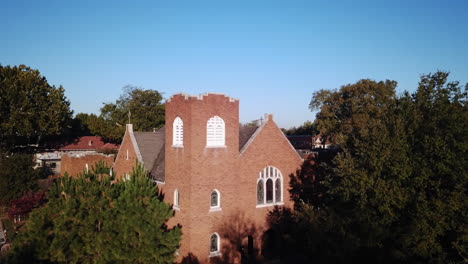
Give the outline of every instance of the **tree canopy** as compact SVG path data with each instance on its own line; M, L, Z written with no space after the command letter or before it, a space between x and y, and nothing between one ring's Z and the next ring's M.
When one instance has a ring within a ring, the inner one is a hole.
M305 164L301 170L291 178L291 193L298 209L294 227L302 243L297 244L304 252L317 260L342 262L357 261L388 263L400 262L409 263L442 263L466 261L468 256L466 247L467 239L468 199L467 195L468 169L468 111L466 103L468 84L463 87L457 82L447 82L448 72L438 72L422 76L417 91L411 94L407 92L400 96L395 95L396 81L377 82L369 80L362 80L354 84L346 85L335 91L320 91L314 94L310 107L318 110L315 123L321 132L332 136L339 147L337 154L325 161L316 158L317 163Z
M13 67L0 65L0 135L1 145L9 147L16 144L18 138L25 138L29 140L40 140L42 136L53 135L60 135L67 121L71 118L72 111L69 109L70 103L66 98L64 94L64 89L62 86L56 87L49 84L45 77L41 76L40 72L23 65Z
M37 189L37 185L36 181L40 178L42 171L33 169L34 164L32 155L20 153L10 153L8 154L0 152L0 204L7 205L10 201L15 199L26 193Z
M49 191L47 205L32 211L24 229L13 243L13 250L8 260L12 263L28 261L62 263L173 263L175 256L174 254L179 245L181 233L180 227L169 228L164 224L173 214L172 207L161 200L157 188L149 178L141 165L137 166L132 172L128 181L116 181L109 174L109 169L101 163L97 163L89 172L83 172L77 179L67 176L57 179Z
M303 124L297 127L293 127L288 129L282 129L285 134L289 136L290 135L314 135L318 134L318 132L314 124L310 121L305 121Z
M124 92L115 103L104 103L99 116L92 114L85 114L81 113L76 116L77 120L84 125L83 129L87 129L93 134L102 136L111 141L120 141L125 131L125 125L130 121L133 125L135 131L151 131L159 128L164 125L165 117L165 110L161 93L155 90L147 90L133 86L126 86L123 88Z

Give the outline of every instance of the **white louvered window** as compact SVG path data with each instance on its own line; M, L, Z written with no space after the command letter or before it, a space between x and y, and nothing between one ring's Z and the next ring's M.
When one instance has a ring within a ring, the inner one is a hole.
M174 121L173 124L173 146L179 147L183 147L183 122L181 118L177 116Z
M223 119L218 116L213 116L215 117L210 118L207 123L207 147L224 147L225 145L225 124Z

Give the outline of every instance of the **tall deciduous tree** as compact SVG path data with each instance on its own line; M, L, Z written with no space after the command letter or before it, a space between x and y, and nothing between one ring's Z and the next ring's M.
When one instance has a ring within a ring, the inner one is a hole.
M173 214L171 207L160 199L158 190L140 164L132 172L129 180L115 182L109 175L109 170L101 162L89 172L85 172L77 178L73 178L66 176L57 180L48 193L48 201L46 205L32 212L25 228L13 245L13 252L9 258L11 262L19 261L26 255L38 261L49 261L55 263L173 263L175 257L174 253L179 245L181 232L180 227L167 228L165 223Z
M130 121L136 131L151 131L159 128L164 125L165 117L165 110L161 93L155 90L147 90L133 86L126 86L123 88L124 92L115 103L104 103L99 116L92 114L88 115L84 114L76 115L87 127L90 131L93 134L102 136L111 141L120 141L125 131L125 124Z
M71 117L72 112L69 107L70 103L66 98L64 94L64 88L61 86L57 87L51 86L38 70L34 70L24 65L16 66L0 66L0 140L3 145L14 145L18 138L23 138L39 140L42 136L62 134L61 133L66 123Z
M447 82L448 73L439 72L423 76L417 90L414 94L395 95L396 81L376 82L365 79L350 85L346 85L335 91L322 91L315 93L310 106L319 110L316 121L318 128L325 134L332 135L339 147L339 153L329 162L322 162L319 168L307 173L310 166L306 166L291 179L293 199L304 198L305 206L299 208L296 220L299 233L316 232L316 234L304 235L312 248L303 251L319 255L327 254L340 256L334 260L341 262L354 261L392 262L420 262L441 263L467 261L466 234L468 206L467 188L468 176L468 111L466 103L468 85L463 89L458 82ZM317 193L304 194L304 183L311 185L311 182L325 190L323 199L315 199ZM307 230L306 226L316 225L318 220L324 227ZM314 181L308 173L315 173L320 182ZM327 245L328 250L320 249L320 245Z

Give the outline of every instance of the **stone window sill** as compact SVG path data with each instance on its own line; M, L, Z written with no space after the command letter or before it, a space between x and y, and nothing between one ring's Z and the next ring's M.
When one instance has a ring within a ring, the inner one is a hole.
M215 148L226 148L226 146L224 145L222 146L206 146L206 148L214 149Z
M210 252L209 258L216 257L220 257L222 254L218 251L214 252Z
M223 210L221 208L221 207L211 207L209 211L210 212L215 212Z
M284 202L278 202L276 203L272 203L262 204L258 204L257 203L256 208L271 207L277 205L279 206L284 205Z

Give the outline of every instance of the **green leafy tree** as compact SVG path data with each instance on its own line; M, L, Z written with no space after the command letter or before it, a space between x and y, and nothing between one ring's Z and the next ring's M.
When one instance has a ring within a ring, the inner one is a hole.
M133 125L135 131L151 131L159 128L164 125L165 117L165 110L161 93L155 90L146 90L138 87L130 86L123 87L124 92L115 103L106 103L102 106L100 116L92 115L82 114L76 116L85 124L92 134L99 135L111 141L120 141L125 131L125 125L130 121Z
M404 233L401 240L402 246L415 255L441 263L451 261L468 261L468 250L466 246L468 242L468 199L467 195L468 171L468 113L467 98L468 82L463 89L458 82L448 82L448 72L437 72L422 76L417 91L411 95L407 93L401 98L401 108L406 121L408 143L411 148L411 162L412 172L410 184L410 194L411 198L405 210L410 213L406 217Z
M16 66L0 66L0 143L5 147L10 148L16 144L19 138L25 138L27 141L36 140L35 144L43 137L49 135L57 135L61 134L66 123L71 117L72 112L69 107L70 103L66 98L64 94L64 88L61 86L57 87L51 86L38 70L34 70L24 65Z
M318 132L314 124L310 121L305 121L303 124L297 127L293 127L289 129L283 129L283 132L287 135L314 135L318 134Z
M13 251L8 260L13 263L21 261L24 256L28 255L36 261L48 261L56 263L173 263L175 257L174 253L179 245L181 233L180 227L167 228L165 223L173 214L171 207L162 201L157 188L148 177L142 165L138 165L132 172L128 181L115 181L109 174L109 169L99 162L89 173L84 172L77 178L65 176L57 180L48 193L48 203L43 207L33 211L23 231L13 245Z
M402 262L409 263L442 263L466 261L468 199L467 195L468 169L467 155L468 115L466 103L467 93L457 82L447 82L448 73L439 72L423 76L417 90L414 94L395 95L396 81L377 82L362 80L354 84L346 85L335 91L320 91L315 93L310 105L312 109L319 109L315 123L322 133L332 136L339 147L338 154L329 161L320 161L312 166L306 165L291 178L292 196L298 209L294 218L295 234L305 241L297 246L306 245L302 252L322 261L331 260L344 263L348 261L386 263ZM322 228L316 228L318 222Z
M37 189L37 181L41 175L41 171L32 169L34 165L32 155L19 153L8 154L4 153L0 153L0 204L8 205L10 201L15 199L30 191L33 191Z

